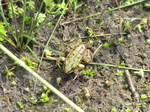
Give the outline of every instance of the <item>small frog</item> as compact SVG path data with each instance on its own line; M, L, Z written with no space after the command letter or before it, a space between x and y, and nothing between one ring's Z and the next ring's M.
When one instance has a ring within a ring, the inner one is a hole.
M80 43L73 47L72 51L71 49L70 51L66 58L64 57L59 57L56 62L56 63L60 68L60 61L64 61L63 68L64 72L68 74L73 72L75 73L79 70L83 69L84 67L83 63L82 65L81 62L82 61L87 62L87 63L93 60L93 55L90 49L89 50L89 45L85 43Z

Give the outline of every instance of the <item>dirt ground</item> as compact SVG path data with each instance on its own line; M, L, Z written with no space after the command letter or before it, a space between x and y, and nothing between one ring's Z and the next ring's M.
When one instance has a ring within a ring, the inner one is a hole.
M140 4L134 5L121 9L121 12L117 10L113 11L107 11L108 7L117 7L115 0L102 0L99 2L96 0L82 0L79 2L84 3L75 13L72 8L68 9L64 16L62 18L57 28L49 45L50 47L59 51L64 52L64 48L67 46L68 42L67 40L76 39L77 41L80 37L83 42L93 41L92 48L93 53L100 44L100 40L103 44L110 43L110 47L106 48L102 47L98 50L93 59L93 62L98 63L110 64L118 66L121 62L125 62L126 67L149 70L150 66L150 47L146 42L150 37L150 8L139 8ZM144 72L144 76L139 76L135 70L128 70L131 76L132 82L136 92L140 96L145 93L147 96L147 98L143 100L136 98L134 92L130 88L127 76L127 70L101 65L84 64L90 68L91 66L93 71L99 71L93 75L95 76L88 76L78 75L74 81L75 73L65 74L63 70L57 66L55 61L44 59L39 74L56 88L80 107L87 112L150 112L150 72ZM14 65L12 60L2 53L0 56L0 112L65 112L65 108L69 108L71 110L68 112L76 112L76 111L50 91L49 96L53 98L47 103L39 103L33 104L31 97L35 97L36 100L41 96L41 92L40 92L43 88L43 84L37 80L26 71L19 66ZM35 39L40 42L44 43L46 42L54 27L55 26L49 27L45 25L37 32ZM14 68L13 71L17 76L11 76L7 80L4 71L6 65L9 69ZM43 50L40 46L33 44L33 48L36 53L40 57ZM141 31L137 30L135 26L140 23L143 18L147 18L148 22L142 25ZM50 16L47 22L52 22L54 26L58 19L57 15L56 17ZM90 36L87 32L87 27L93 29L94 35ZM17 101L21 102L24 106L23 110L17 107L16 103ZM131 22L132 24L129 29L125 29L124 24L126 22ZM15 53L19 53L12 48L11 49L7 43L6 45L9 49ZM59 85L56 80L59 76L62 80ZM10 83L15 80L18 84L14 86ZM29 55L26 50L20 55ZM118 71L123 71L123 75L117 75ZM30 92L24 91L25 88L29 88ZM54 52L52 56L58 56ZM61 41L61 45L56 44ZM129 38L129 34L133 36ZM57 98L58 102L54 102ZM124 41L120 41L121 38ZM130 109L132 111L126 111Z

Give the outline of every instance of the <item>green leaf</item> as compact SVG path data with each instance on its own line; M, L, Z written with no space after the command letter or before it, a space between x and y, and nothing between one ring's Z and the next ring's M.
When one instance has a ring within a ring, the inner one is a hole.
M1 23L0 21L0 34L4 35L5 37L7 32L5 29L5 25L4 27L5 23ZM0 39L1 41L1 36Z
M23 109L24 107L22 103L18 101L16 103L20 109Z
M35 7L34 8L35 2L33 1L29 1L27 2L29 9L33 10Z
M140 97L141 100L143 100L147 98L147 95L146 94L142 94Z
M148 8L150 7L150 3L145 3L145 5L144 6Z
M44 0L45 6L46 4L45 11L48 13L50 13L53 8L54 8L55 4L53 0Z

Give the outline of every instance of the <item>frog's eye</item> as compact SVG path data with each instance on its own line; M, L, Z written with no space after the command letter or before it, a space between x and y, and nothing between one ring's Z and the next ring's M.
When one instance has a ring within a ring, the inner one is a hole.
M86 46L84 45L80 45L81 50L82 49L85 49Z
M86 44L86 49L90 49L91 51L91 46L88 44Z

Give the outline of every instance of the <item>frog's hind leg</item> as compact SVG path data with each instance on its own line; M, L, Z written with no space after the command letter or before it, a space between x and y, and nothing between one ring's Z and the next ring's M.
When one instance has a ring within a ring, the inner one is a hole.
M74 70L74 72L76 75L73 80L75 80L78 76L82 74L82 69L86 67L82 64L77 65L79 66Z

